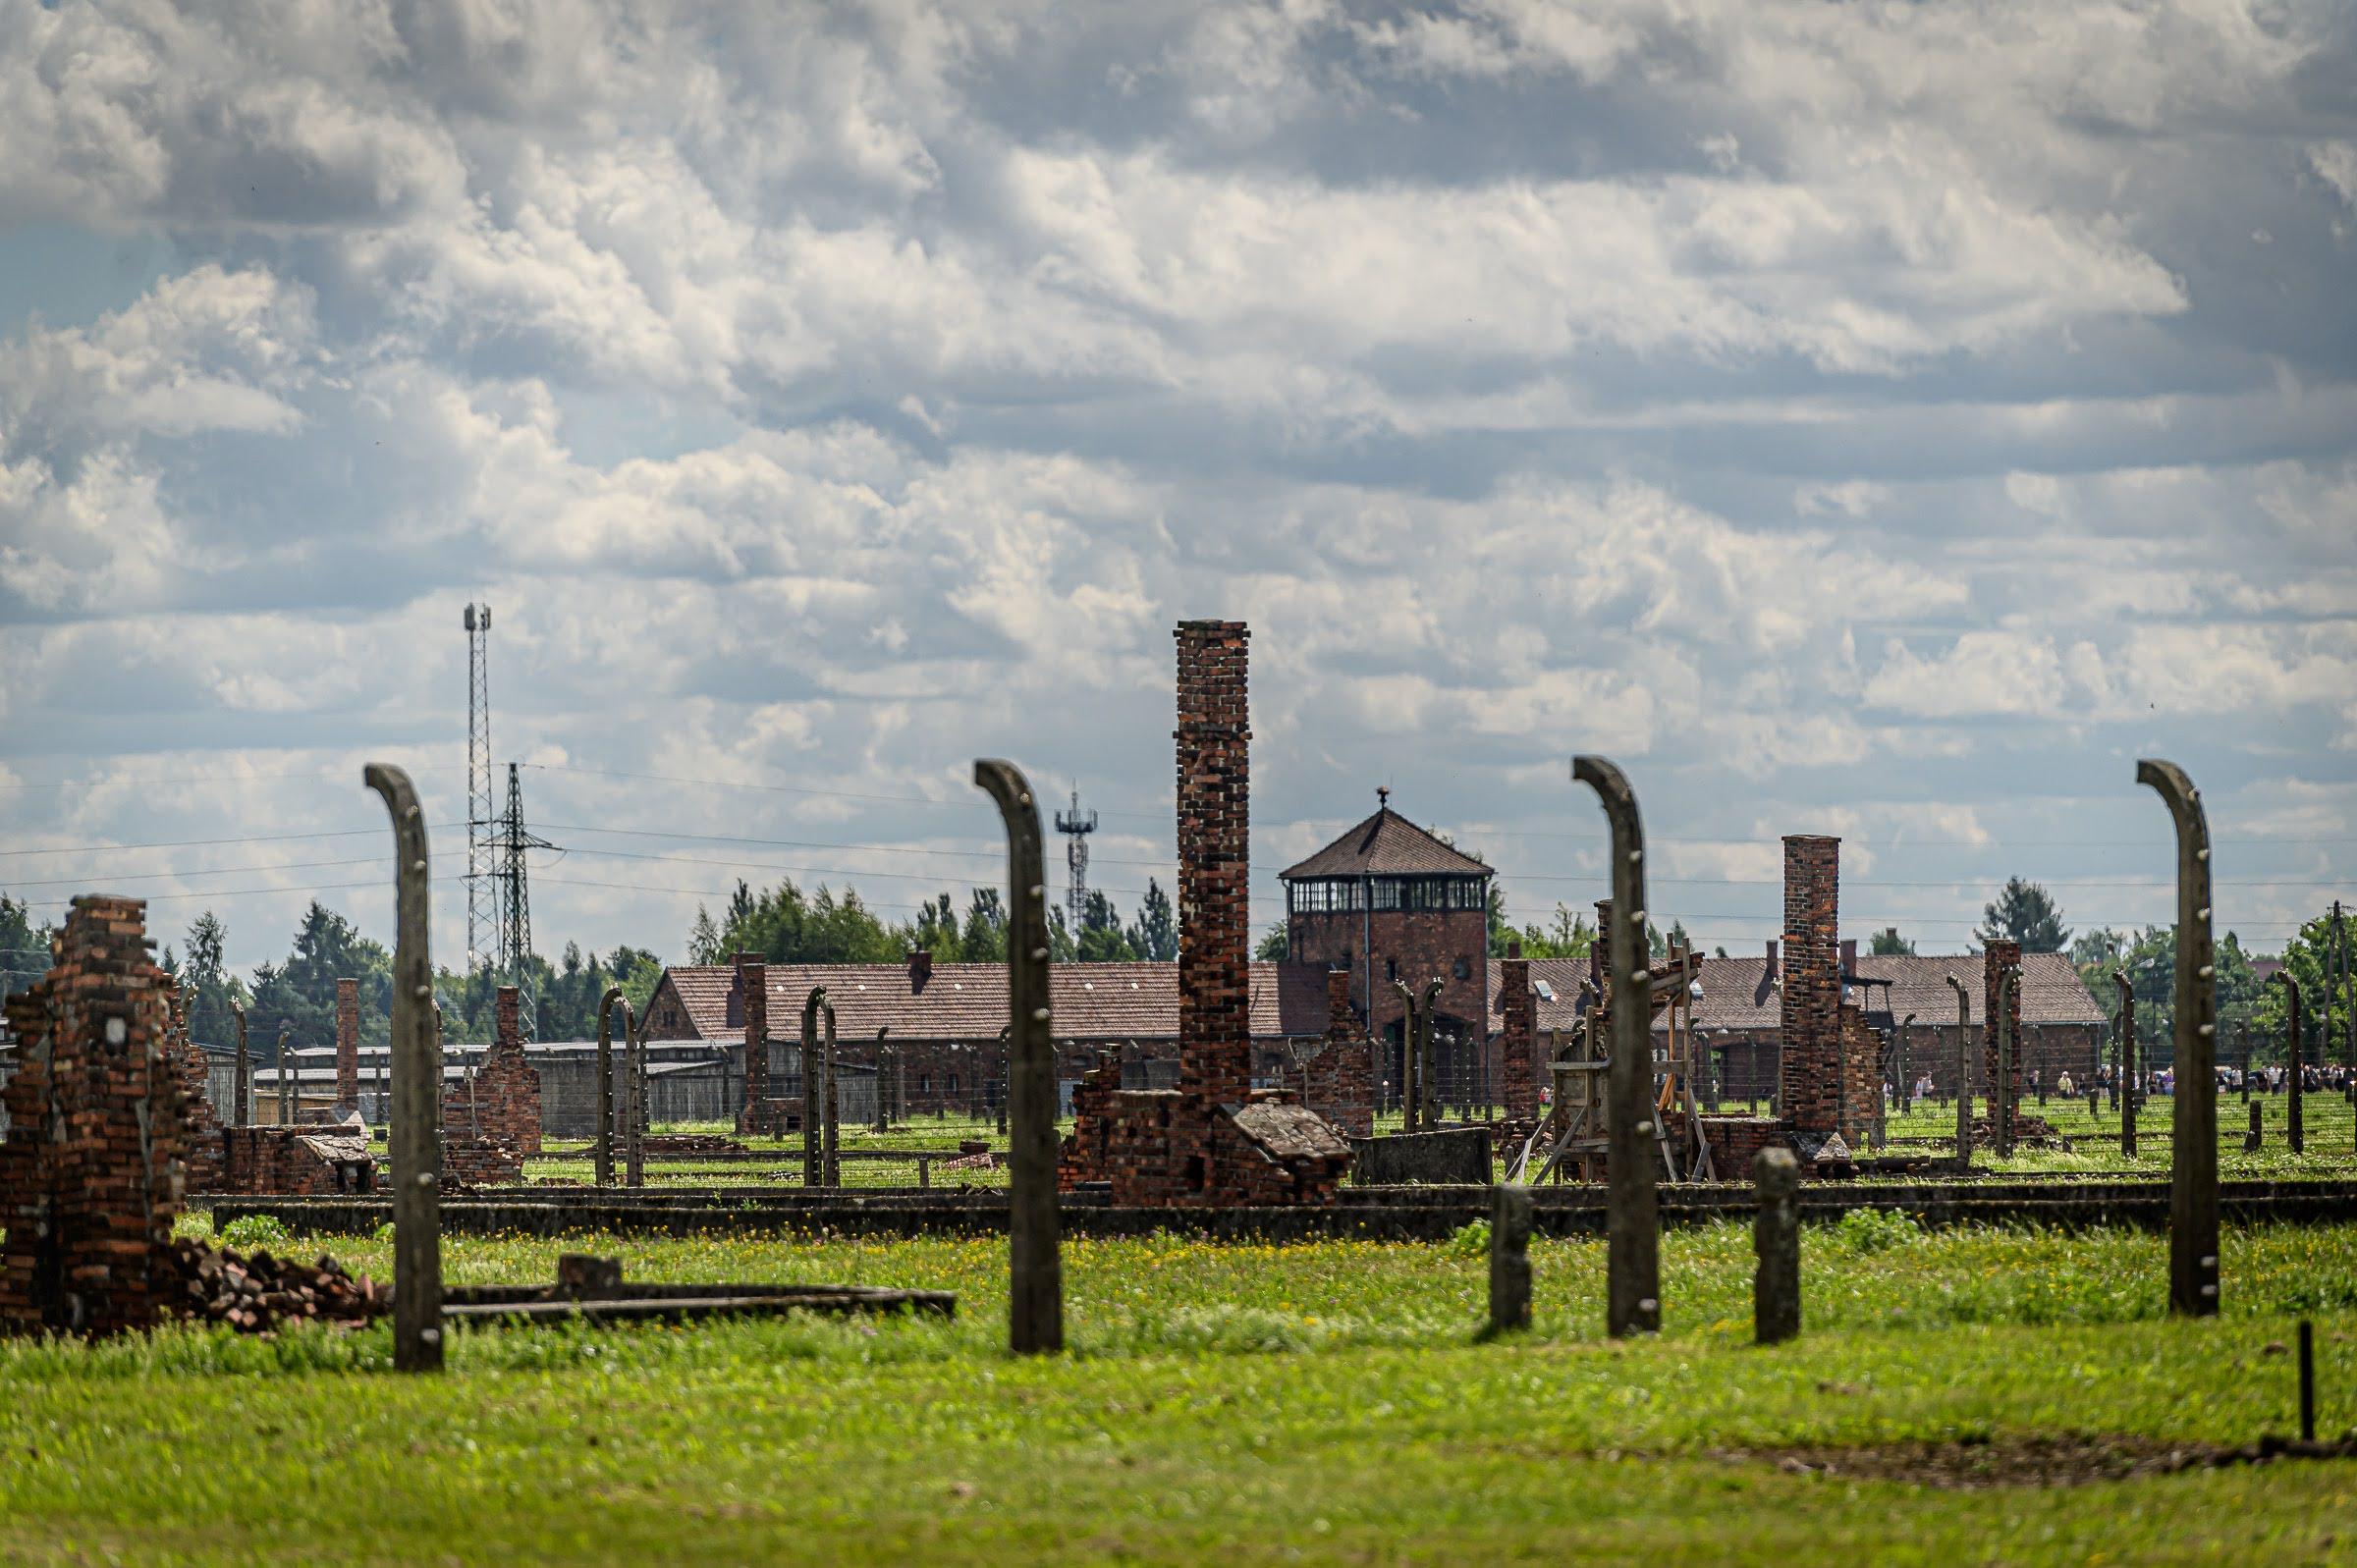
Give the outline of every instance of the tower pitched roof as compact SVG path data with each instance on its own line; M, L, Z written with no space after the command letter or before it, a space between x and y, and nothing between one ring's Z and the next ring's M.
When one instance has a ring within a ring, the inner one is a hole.
M1448 844L1386 805L1315 853L1280 874L1283 880L1337 878L1366 876L1490 876L1493 868Z

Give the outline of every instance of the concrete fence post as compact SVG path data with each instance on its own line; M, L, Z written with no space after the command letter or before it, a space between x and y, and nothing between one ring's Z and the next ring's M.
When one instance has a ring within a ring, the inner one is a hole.
M817 1125L819 1110L818 1084L818 1032L820 1011L826 1004L827 991L823 986L810 989L801 1011L799 1069L801 1077L802 1182L805 1187L817 1187L823 1183L823 1141Z
M615 1121L614 1066L611 1030L611 1016L615 1004L625 997L620 987L611 987L601 997L598 1009L596 1044L596 1125L593 1153L594 1185L601 1188L613 1185L614 1171L612 1133ZM628 1026L626 1020L626 1052Z
M2304 1123L2303 1110L2304 1040L2303 998L2299 983L2287 968L2278 972L2271 979L2284 987L2288 1000L2287 1027L2285 1138L2289 1150L2296 1155L2304 1153Z
M2121 1111L2121 1150L2124 1158L2137 1159L2138 1065L2133 988L2125 973L2115 973L2114 980L2119 1001L2117 1044L2118 1064L2115 1087Z
M2264 1107L2261 1102L2253 1101L2247 1105L2248 1124L2243 1146L2245 1153L2258 1153L2264 1146L2263 1123Z
M2171 1165L2170 1304L2174 1316L2213 1316L2220 1308L2215 952L2212 935L2211 846L2200 793L2180 768L2166 761L2148 759L2138 761L2137 780L2160 793L2170 810L2177 840L2177 921L2173 978L2174 1082Z
M626 1047L623 1177L626 1185L634 1189L644 1185L644 1135L648 1112L648 1099L645 1021L636 1017L627 1000L622 1004Z
M1650 962L1641 821L1633 792L1622 773L1612 762L1594 755L1573 758L1573 778L1597 791L1610 824L1613 905L1609 931L1603 932L1616 990L1611 1001L1608 1070L1608 1333L1617 1338L1660 1330L1659 1214L1655 1169L1655 1132L1648 970Z
M1781 1148L1762 1149L1754 1158L1753 1173L1757 1202L1755 1217L1755 1342L1767 1345L1795 1337L1799 1333L1801 1309L1799 1261L1798 1163L1791 1152Z
M1056 1099L1047 911L1039 815L1033 792L1021 772L1006 760L980 759L974 765L975 784L991 794L1001 813L1009 843L1008 947L1010 1005L1010 1350L1016 1354L1057 1353L1064 1349L1058 1198L1056 1182Z
M1956 1154L1959 1170L1969 1172L1973 1141L1970 1066L1972 1057L1969 1023L1969 994L1961 980L1953 974L1948 974L1946 981L1956 996L1958 1010L1956 1067Z
M394 1062L392 1121L389 1157L394 1193L395 1252L395 1368L408 1372L439 1371L443 1365L442 1297L439 1245L442 1086L428 941L429 892L427 832L413 787L403 769L372 763L364 771L364 783L384 799L392 819L396 847L397 943L393 961L390 1048Z
M2008 1160L2016 1150L2017 1042L2012 1024L2019 982L2019 969L2008 965L1999 978L1997 998L1998 1016L1988 1025L1996 1031L1998 1081L1991 1101L1998 1157Z
M824 1036L822 1054L822 1100L821 1110L823 1131L822 1173L824 1185L831 1189L841 1187L840 1135L840 1112L837 1072L837 1012L830 1000L823 1008Z
M1494 1187L1489 1249L1489 1335L1528 1328L1532 1311L1532 1274L1528 1252L1533 1226L1533 1200L1527 1186L1502 1184Z

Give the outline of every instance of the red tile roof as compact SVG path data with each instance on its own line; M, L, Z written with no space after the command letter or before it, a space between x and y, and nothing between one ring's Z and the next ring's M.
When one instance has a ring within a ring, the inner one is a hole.
M870 1039L885 1025L898 1040L993 1040L1011 1016L1005 964L935 963L921 987L906 964L782 965L767 966L770 1033L779 1039L798 1036L800 1009L812 987L824 985L836 1012L839 1037ZM1174 961L1056 964L1051 971L1050 1004L1057 1038L1093 1041L1175 1040L1178 1034L1178 967ZM1257 962L1251 965L1251 1027L1257 1038L1320 1036L1327 1025L1324 972L1312 966ZM733 1039L742 1034L741 1010L730 1006L736 977L732 966L674 966L666 972L701 1039Z
M1284 880L1386 876L1489 876L1493 868L1457 850L1386 806L1312 855L1280 874Z
M1854 965L1858 979L1868 982L1867 999L1879 1011L1886 998L1881 982L1890 982L1888 1000L1894 1019L1914 1012L1918 1025L1955 1022L1955 1000L1944 977L1952 973L1966 986L1971 1025L1983 1023L1983 955L1978 951L1952 955L1895 956L1859 955ZM1704 997L1694 1009L1694 1024L1702 1029L1776 1030L1781 1025L1779 992L1769 986L1766 956L1702 959ZM2024 954L2020 998L2024 1024L2099 1024L2109 1021L2064 954ZM1532 984L1546 979L1557 996L1552 1001L1542 996L1535 1010L1537 1029L1569 1029L1576 1017L1577 986L1589 970L1584 959L1531 961ZM1501 1028L1503 1021L1497 1000L1500 968L1490 961L1491 1028Z

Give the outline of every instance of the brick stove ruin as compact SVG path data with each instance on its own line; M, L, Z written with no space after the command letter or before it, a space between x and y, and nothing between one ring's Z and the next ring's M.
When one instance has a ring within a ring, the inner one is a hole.
M1118 1061L1097 1068L1074 1094L1076 1123L1059 1158L1059 1180L1066 1188L1103 1179L1116 1206L1261 1206L1331 1202L1351 1156L1342 1133L1289 1090L1254 1092L1250 1085L1248 628L1241 622L1196 621L1177 626L1177 830L1179 919L1179 1076L1175 1090L1120 1090Z
M144 900L87 894L74 899L55 947L55 962L40 982L6 999L7 1018L19 1044L19 1067L4 1091L10 1129L0 1151L0 1333L104 1333L152 1326L163 1315L172 1281L166 1256L183 1196L186 1116L165 974L152 960L143 931Z
M1784 838L1783 934L1781 945L1779 1118L1708 1115L1701 1119L1720 1180L1747 1180L1752 1158L1764 1147L1789 1148L1799 1156L1805 1172L1848 1174L1875 1122L1881 1095L1881 1038L1858 1005L1844 999L1846 955L1838 935L1838 838L1790 835Z

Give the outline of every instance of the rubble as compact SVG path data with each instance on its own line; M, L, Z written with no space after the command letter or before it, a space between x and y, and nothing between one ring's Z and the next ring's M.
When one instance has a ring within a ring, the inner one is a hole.
M364 1275L353 1275L324 1253L309 1267L258 1249L247 1255L188 1239L173 1240L159 1260L162 1307L167 1316L187 1322L218 1324L246 1333L267 1333L296 1323L314 1322L356 1327L390 1313L390 1292Z

